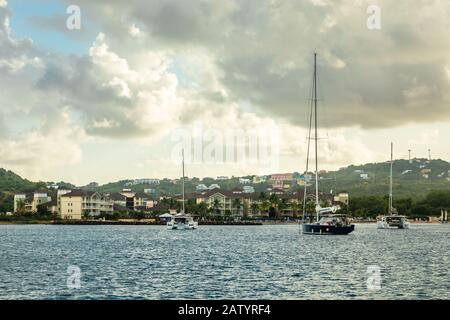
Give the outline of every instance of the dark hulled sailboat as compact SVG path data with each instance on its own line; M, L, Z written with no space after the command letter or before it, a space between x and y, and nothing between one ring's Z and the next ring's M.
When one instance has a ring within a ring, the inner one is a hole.
M355 225L350 223L350 219L344 215L336 214L339 208L335 206L324 208L322 208L320 204L318 184L318 138L317 97L317 54L314 52L314 67L313 86L310 113L309 122L309 128L307 154L307 160L305 174L305 182L303 202L303 219L302 230L304 234L329 235L346 235L354 231ZM315 154L315 221L311 221L314 217L309 214L310 220L307 224L306 220L306 210L307 188L306 176L308 172L310 147L313 118L314 120L314 130Z

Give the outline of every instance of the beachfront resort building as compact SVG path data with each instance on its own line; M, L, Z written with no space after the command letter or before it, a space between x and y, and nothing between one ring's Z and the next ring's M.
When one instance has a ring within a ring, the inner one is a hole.
M282 217L291 218L300 213L303 200L303 192L285 192L281 189L274 189L270 194L252 193L245 192L244 188L234 188L232 191L217 189L210 190L202 193L189 193L185 195L185 201L192 201L197 204L206 203L208 209L211 215L216 216L228 216L241 217L245 216L254 217L268 217L272 214ZM330 194L322 194L320 198L332 204L334 199ZM172 198L181 202L182 196L178 195ZM344 203L344 193L343 198L336 199L338 203ZM313 201L313 195L311 194L307 198Z
M52 200L45 190L38 190L33 193L19 193L14 195L14 213L36 213L38 210L38 206L42 205L51 201Z
M72 219L76 220L81 219L87 216L98 216L103 213L108 214L112 214L114 210L114 203L109 196L98 193L97 192L80 190L74 190L65 194L60 197L60 209L61 207L60 215L62 219Z

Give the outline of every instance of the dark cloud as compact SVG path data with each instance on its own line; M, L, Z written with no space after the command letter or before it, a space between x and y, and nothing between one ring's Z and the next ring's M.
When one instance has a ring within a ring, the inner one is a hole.
M297 122L304 117L311 78L313 51L319 52L321 91L330 120L330 127L359 126L366 128L398 126L410 122L427 122L441 120L450 116L448 96L449 81L444 69L450 65L448 36L447 31L450 27L450 13L447 5L437 2L430 4L419 2L414 5L404 1L379 1L382 12L381 30L369 31L366 26L368 1L356 4L345 1L223 1L218 2L200 1L132 1L113 3L117 10L107 9L112 5L88 1L81 1L82 8L98 13L109 33L116 35L123 41L128 37L123 31L132 23L136 23L146 32L148 43L168 49L183 47L201 47L211 53L221 73L220 80L229 93L229 101L249 101L254 108L267 114ZM224 96L207 93L204 99L222 99Z

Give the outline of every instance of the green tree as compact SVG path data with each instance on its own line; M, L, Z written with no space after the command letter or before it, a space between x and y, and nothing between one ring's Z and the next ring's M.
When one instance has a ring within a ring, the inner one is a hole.
M241 210L240 211L242 204L242 202L240 198L234 198L232 202L232 206L235 212L235 215L239 215Z
M252 215L256 215L259 209L259 206L257 202L252 202L251 206L250 206L252 214Z
M215 215L220 215L220 203L219 199L215 198L217 199L214 199L212 207L213 207L213 211Z

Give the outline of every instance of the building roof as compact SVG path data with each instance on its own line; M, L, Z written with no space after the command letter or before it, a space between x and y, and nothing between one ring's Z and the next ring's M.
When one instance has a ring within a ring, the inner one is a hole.
M115 192L116 193L112 193L108 196L112 199L110 200L117 201L122 201L126 200L126 196L123 195L119 193Z
M77 189L75 190L73 190L70 192L61 196L62 197L89 197L97 193L92 191L88 191Z
M149 195L145 193L141 192L137 192L135 195L136 198L143 199L152 200L152 197Z
M33 192L36 193L43 193L47 194L47 190L43 189L39 189Z

